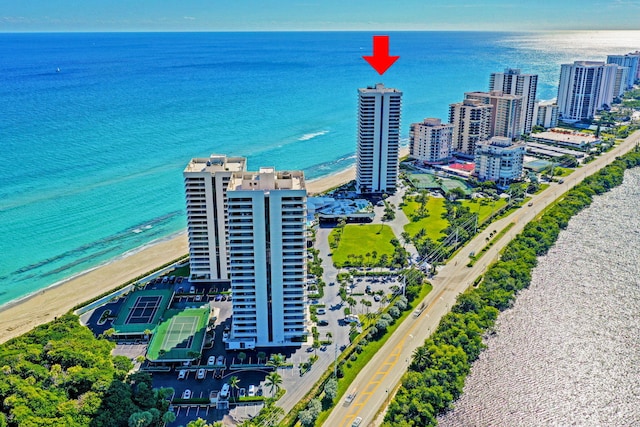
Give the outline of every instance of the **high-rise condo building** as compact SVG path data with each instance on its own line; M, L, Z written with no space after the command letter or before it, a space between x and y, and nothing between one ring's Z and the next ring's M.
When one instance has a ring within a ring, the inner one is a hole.
M630 68L627 75L627 79L625 83L625 89L631 89L633 86L636 78L639 78L640 68L640 55L631 53L624 55L607 55L607 64L617 64L618 66Z
M241 157L227 157L223 155L212 155L208 158L195 158L191 160L183 172L186 197L187 217L190 263L190 281L197 282L229 281L229 276L226 237L227 216L226 209L226 192L231 175L235 172L241 172L246 170L246 159Z
M228 244L231 285L233 296L233 314L231 335L226 344L228 349L300 345L300 341L307 335L305 310L306 254L306 191L303 171L276 171L272 168L262 168L257 172L236 172L230 179L227 192L228 210Z
M453 125L448 123L443 124L439 118L425 118L422 123L413 123L410 127L410 156L425 163L431 164L444 163L450 159L453 130Z
M520 179L523 169L523 159L525 151L525 144L520 142L513 143L510 138L500 137L494 137L487 141L479 142L476 147L475 160L475 167L474 174L482 181L490 180L502 187L508 186L512 181Z
M519 126L523 133L530 133L535 121L534 113L537 88L538 75L532 74L521 74L519 69L512 69L508 68L502 73L492 73L490 77L489 92L500 91L505 94L518 95L522 96L522 101L520 122Z
M474 156L476 143L480 141L487 140L491 134L491 127L493 106L476 99L466 99L462 102L449 105L449 123L453 124L452 145L452 149L456 155L471 158Z
M628 76L630 72L630 68L626 67L618 66L616 70L615 81L613 91L613 95L614 99L620 97L622 97L626 89L626 85L628 80Z
M475 99L479 100L485 104L489 104L493 106L491 120L491 125L490 136L500 136L510 138L518 138L523 132L521 126L522 95L505 94L500 91L494 91L492 92L469 92L465 93L465 99Z
M541 101L536 104L536 108L535 112L536 120L535 124L547 128L552 128L557 126L558 118L558 107L554 100L549 101Z
M372 87L358 89L358 131L356 188L359 193L375 193L394 192L397 184L401 110L402 92L396 89L384 87L381 82Z
M614 98L614 86L618 66L614 64L607 64L595 61L576 61L572 64L562 64L561 69L557 100L560 118L569 123L592 118L596 111L610 105Z

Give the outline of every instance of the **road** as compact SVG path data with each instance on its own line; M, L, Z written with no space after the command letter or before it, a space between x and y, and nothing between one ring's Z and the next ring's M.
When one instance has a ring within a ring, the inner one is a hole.
M385 408L409 365L414 350L425 341L454 303L458 294L462 292L497 259L504 246L547 206L585 178L613 161L616 157L629 151L640 142L640 132L635 132L621 144L590 163L581 167L565 178L563 184L554 183L544 191L532 198L532 206L525 205L508 216L495 222L473 239L448 262L432 280L433 291L423 300L426 308L418 318L409 316L355 379L350 388L358 391L355 399L349 406L343 405L344 397L335 407L324 425L334 427L348 427L358 415L363 418L362 426L376 426L382 424L382 413L376 418L381 408ZM511 223L515 223L507 234L497 241L473 267L467 267L470 252L480 253L486 244L485 238L495 229L498 233Z

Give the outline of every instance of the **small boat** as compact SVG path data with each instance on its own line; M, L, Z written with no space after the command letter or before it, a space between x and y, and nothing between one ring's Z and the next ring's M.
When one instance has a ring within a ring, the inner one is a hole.
M58 73L62 72L61 71L59 67L58 67L56 71Z

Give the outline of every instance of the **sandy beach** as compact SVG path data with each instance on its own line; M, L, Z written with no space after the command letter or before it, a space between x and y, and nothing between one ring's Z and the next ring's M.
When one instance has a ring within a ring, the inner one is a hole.
M48 322L65 313L78 304L87 301L153 269L188 253L188 245L186 233L173 238L157 243L129 256L119 259L55 286L42 291L24 300L5 306L0 312L0 343L22 334L41 324ZM307 188L310 194L316 194L355 179L355 167L307 183ZM400 156L406 156L409 149L400 149Z

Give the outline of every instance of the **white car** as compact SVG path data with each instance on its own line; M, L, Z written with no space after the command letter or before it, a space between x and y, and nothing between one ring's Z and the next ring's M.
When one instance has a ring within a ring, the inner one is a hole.
M215 365L216 358L213 354L211 357L210 355L207 361L207 365Z
M316 311L316 312L318 315L322 315L326 314L326 310L323 308L318 308Z
M248 389L248 396L255 396L256 394L256 389L255 385L250 385Z
M224 359L225 359L223 355L219 355L217 358L216 363L216 365L224 365Z
M220 397L224 399L225 399L229 396L229 392L230 388L229 384L225 383L225 385L224 383L220 392Z
M203 368L199 368L197 372L197 379L200 380L204 379L206 374L206 370Z
M353 422L352 425L352 427L358 427L362 422L362 418L360 417L356 417Z
M192 393L190 389L185 389L182 394L182 399L190 399L192 395Z
M178 379L181 380L186 378L187 374L187 370L182 369L184 370L180 370L178 374Z

